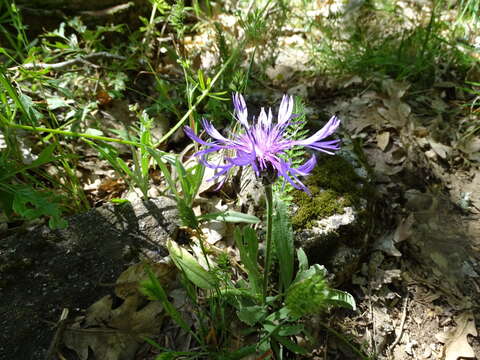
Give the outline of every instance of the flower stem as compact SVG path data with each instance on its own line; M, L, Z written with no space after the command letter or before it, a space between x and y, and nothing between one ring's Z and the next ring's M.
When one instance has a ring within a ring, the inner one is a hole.
M271 259L272 235L272 227L273 205L273 199L272 186L273 185L269 184L265 186L266 203L267 219L266 244L265 251L264 273L263 286L263 301L265 304L267 293L268 285L268 281Z

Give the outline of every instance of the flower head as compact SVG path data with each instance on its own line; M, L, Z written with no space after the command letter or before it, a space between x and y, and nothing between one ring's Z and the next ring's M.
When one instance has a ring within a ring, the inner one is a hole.
M200 156L204 165L217 170L213 180L227 173L233 166L251 166L258 178L270 175L281 176L294 187L309 193L307 187L299 180L299 176L308 175L316 165L316 159L315 154L300 167L293 167L292 163L285 159L285 151L298 146L304 147L330 154L339 149L339 140L323 140L335 132L341 122L337 117L333 116L322 129L306 139L296 140L290 138L285 130L292 124L292 120L297 116L293 111L294 102L292 96L284 95L280 105L276 123L272 122L273 117L271 109L266 110L262 108L257 119L253 118L252 125L248 120L248 110L242 94L234 93L233 100L235 117L240 122L244 129L242 133L234 134L231 139L224 137L207 119L202 119L203 128L214 141L207 142L198 137L190 127L185 127L185 133L193 140L208 147L196 153L195 156ZM231 150L235 153L234 157L224 156L222 164L214 164L207 161L207 154L224 150Z

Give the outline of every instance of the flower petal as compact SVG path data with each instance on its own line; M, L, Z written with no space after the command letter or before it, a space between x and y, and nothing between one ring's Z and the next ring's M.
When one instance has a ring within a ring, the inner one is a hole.
M202 122L204 129L207 133L209 135L213 138L222 142L226 144L231 143L231 140L230 140L226 138L222 135L220 133L208 120L202 118Z
M278 170L281 175L285 179L295 188L304 191L308 194L311 195L310 191L309 190L296 176L292 174L292 170L293 170L285 161L281 159L280 162L280 166Z
M336 130L340 124L340 119L335 116L333 116L327 123L323 128L318 131L313 135L306 139L295 141L296 146L297 145L306 146L311 145L333 134Z
M305 176L309 174L313 169L316 165L316 159L315 155L312 155L312 157L300 167L294 169L295 172L303 176Z
M243 126L244 125L247 129L249 128L248 119L248 112L245 101L242 95L236 92L233 96L233 102L234 106L235 114L237 118Z
M203 145L210 146L213 144L211 143L209 143L199 138L189 126L185 126L184 129L185 134L191 139Z
M282 125L290 120L292 115L293 109L294 104L293 97L288 95L284 95L282 99L282 101L279 108L278 117L278 124Z
M257 122L264 128L259 132L265 132L264 130L269 128L271 124L271 120L272 116L271 109L269 111L268 117L267 114L262 106Z

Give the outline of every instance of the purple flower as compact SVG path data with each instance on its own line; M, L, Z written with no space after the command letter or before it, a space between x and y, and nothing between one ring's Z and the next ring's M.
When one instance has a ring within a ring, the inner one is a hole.
M338 149L340 140L323 140L333 134L340 124L340 120L334 116L330 119L324 127L308 138L301 140L290 139L285 129L292 125L292 121L297 115L292 113L294 104L293 98L287 95L283 96L278 112L277 123L272 122L273 115L271 109L268 109L268 113L262 108L257 120L253 119L253 124L248 123L248 113L245 101L241 94L235 93L233 99L235 117L244 126L244 133L234 134L231 140L221 135L209 121L202 119L203 126L208 135L213 138L213 142L207 142L199 138L190 127L185 127L185 133L193 140L208 147L196 153L195 156L200 156L203 164L217 171L212 180L225 174L234 166L251 166L258 177L264 176L268 174L280 175L294 187L309 193L307 188L297 177L308 175L316 165L316 159L315 154L302 165L295 168L286 158L284 151L300 146L320 151L331 155ZM207 161L207 154L224 150L229 150L235 153L234 157L224 156L222 164L214 164Z

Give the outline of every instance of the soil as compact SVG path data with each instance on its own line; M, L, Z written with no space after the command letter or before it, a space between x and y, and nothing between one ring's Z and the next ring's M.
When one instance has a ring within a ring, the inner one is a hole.
M28 232L7 237L0 241L0 325L2 329L0 333L0 360L44 359L54 336L56 324L64 307L70 310L70 318L73 318L101 297L111 293L113 285L120 274L130 264L138 262L142 258L158 260L167 254L164 246L166 239L178 237L178 215L175 201L162 197L145 202L140 201L116 206L109 204L69 218L69 228L52 231L45 227L36 228Z

